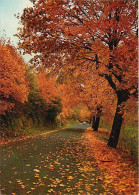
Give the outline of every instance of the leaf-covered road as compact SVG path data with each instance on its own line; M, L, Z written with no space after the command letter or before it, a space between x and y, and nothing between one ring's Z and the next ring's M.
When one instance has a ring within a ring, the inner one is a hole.
M105 194L102 186L103 180L92 156L91 157L87 155L87 147L84 147L81 142L81 139L85 132L84 130L89 126L85 124L74 127L71 129L67 129L38 136L19 141L14 142L1 146L1 177L0 175L1 186L0 186L2 194L17 194L21 195L28 194L38 195L53 194L89 194Z

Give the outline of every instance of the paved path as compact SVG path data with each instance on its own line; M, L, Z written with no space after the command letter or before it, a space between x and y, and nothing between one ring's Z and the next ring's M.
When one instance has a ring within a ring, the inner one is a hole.
M98 180L99 172L93 158L86 155L86 150L81 143L81 138L85 131L88 126L87 124L82 124L69 129L62 130L55 132L50 133L20 141L14 142L1 147L1 174L0 178L2 194L17 194L21 195L28 194L36 195L55 194L62 194L60 195L69 194L89 194L103 194L102 181Z

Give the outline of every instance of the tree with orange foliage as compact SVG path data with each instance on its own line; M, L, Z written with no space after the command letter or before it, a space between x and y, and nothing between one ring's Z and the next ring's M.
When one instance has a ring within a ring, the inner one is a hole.
M111 133L108 143L109 146L116 148L118 142L124 111L124 104L132 95L137 96L137 4L138 4L137 0L112 0L103 1L101 0L96 1L84 0L57 0L53 1L39 0L32 0L34 7L28 8L25 9L23 14L21 17L21 21L23 25L18 35L20 39L20 47L24 49L25 52L30 53L40 53L34 57L36 64L41 60L45 66L50 67L52 71L56 70L59 72L64 68L71 72L72 72L77 68L79 72L91 70L93 74L94 70L99 76L104 77L111 87L115 92L117 96L117 105Z
M58 92L56 84L56 78L52 77L50 79L50 77L48 78L46 73L45 72L41 72L37 74L37 84L39 92L42 98L46 100L47 104L52 104L52 102L56 100L58 97Z
M15 48L8 43L6 44L1 41L0 42L0 81L1 79L0 86L0 114L4 115L6 111L8 112L15 106L16 102L24 103L24 102L28 100L28 95L29 91L28 84L26 78L26 73L25 68L26 66L22 58L17 52Z

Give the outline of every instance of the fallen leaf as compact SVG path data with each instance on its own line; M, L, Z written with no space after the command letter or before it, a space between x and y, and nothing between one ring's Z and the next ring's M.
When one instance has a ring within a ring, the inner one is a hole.
M36 169L33 170L36 172L40 172L40 170Z
M28 167L32 165L28 164L26 166Z

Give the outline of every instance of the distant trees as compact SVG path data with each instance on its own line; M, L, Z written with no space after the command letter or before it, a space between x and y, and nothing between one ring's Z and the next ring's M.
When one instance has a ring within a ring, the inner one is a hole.
M101 118L101 114L106 111L111 109L111 110L115 109L115 100L114 100L116 96L111 88L108 84L103 77L99 77L94 74L93 76L89 73L86 72L81 74L76 74L79 72L74 71L74 73L62 79L58 78L58 82L60 80L61 84L59 84L59 93L62 100L63 110L62 115L67 115L67 116L71 114L71 108L73 108L80 104L81 108L81 114L82 118L85 118L85 112L87 117L91 119L92 124L92 128L96 131L98 130L100 118ZM63 70L63 75L67 74Z

